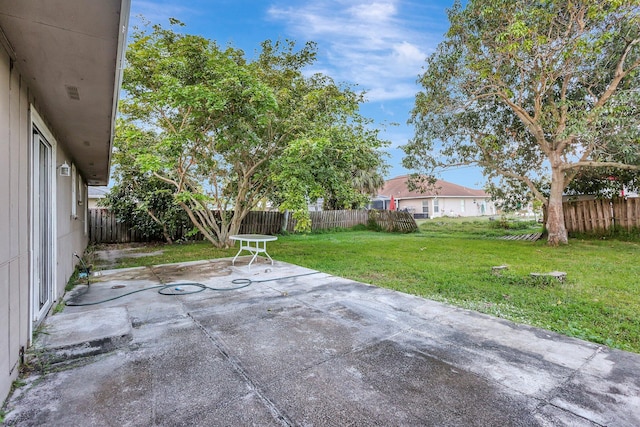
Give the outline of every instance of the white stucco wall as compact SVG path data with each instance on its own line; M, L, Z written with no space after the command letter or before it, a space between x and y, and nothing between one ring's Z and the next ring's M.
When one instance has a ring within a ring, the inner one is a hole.
M496 215L496 210L495 205L489 199L477 198L437 197L437 203L435 198L423 198L401 199L397 201L399 210L407 209L410 213L423 214L423 201L428 201L429 207L429 218L434 218L443 216L462 217L473 217L485 215ZM436 202L438 207L438 212L435 211Z

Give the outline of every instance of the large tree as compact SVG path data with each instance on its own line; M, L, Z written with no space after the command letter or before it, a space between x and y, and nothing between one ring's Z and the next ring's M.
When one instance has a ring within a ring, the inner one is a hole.
M323 75L306 76L304 69L315 62L315 44L309 43L297 51L293 42L264 42L254 61L247 60L243 51L230 47L222 49L214 42L199 36L181 34L174 29L180 22L172 21L169 29L154 24L150 31L136 30L127 52L127 67L124 72L123 87L126 93L121 105L121 112L128 125L116 138L116 148L126 150L136 168L171 185L176 202L182 207L205 238L218 246L230 246L229 236L237 233L244 216L266 199L280 199L285 207L295 210L303 219L308 200L315 192L294 193L278 187L293 173L284 167L296 165L295 175L306 183L297 190L327 188L312 171L312 162L296 163L291 158L297 146L308 152L320 143L343 151L344 158L379 157L377 151L383 144L365 124L370 123L358 113L363 96ZM342 182L344 193L355 194L358 190ZM336 166L332 171L341 177L342 171ZM372 168L381 167L379 160ZM342 144L347 139L353 144ZM351 171L353 166L344 164ZM339 138L327 136L339 134Z
M152 239L157 238L161 235L167 243L172 244L176 237L185 235L185 229L194 228L184 210L176 203L173 186L149 172L143 172L137 164L136 158L130 155L130 149L125 145L130 142L140 145L152 141L153 134L140 132L135 126L118 119L116 132L118 136L116 143L118 148L114 151L112 159L114 165L112 176L116 183L110 190L106 197L100 201L100 205L108 207L115 215L118 220L127 223L145 237ZM136 138L128 138L124 137L129 131L134 132Z
M563 192L582 170L594 168L638 169L637 157L640 152L640 13L638 0L470 0L464 8L458 0L449 11L450 28L443 41L429 58L425 72L419 79L424 89L417 95L411 121L415 127L415 136L405 147L405 165L414 168L427 168L466 164L478 164L490 180L498 179L504 190L526 187L546 207L548 240L551 245L567 243L562 204ZM544 192L540 185L550 181L548 192Z

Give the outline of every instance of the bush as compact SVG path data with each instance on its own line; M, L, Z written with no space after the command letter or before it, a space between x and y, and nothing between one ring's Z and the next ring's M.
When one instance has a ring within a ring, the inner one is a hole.
M489 222L491 228L495 229L516 230L526 230L526 229L539 227L536 221L528 221L510 220L503 215L499 220Z
M498 229L509 229L510 227L508 219L504 216L503 216L498 220L489 222L491 228Z

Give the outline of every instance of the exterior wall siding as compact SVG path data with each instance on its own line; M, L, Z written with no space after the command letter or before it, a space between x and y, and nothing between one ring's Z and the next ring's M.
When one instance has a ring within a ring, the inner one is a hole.
M11 382L17 375L17 371L14 367L14 356L15 335L19 336L20 328L16 326L18 307L14 306L16 300L20 301L20 292L25 291L19 283L12 283L12 278L16 276L16 262L19 258L11 247L11 241L14 235L11 230L12 226L11 221L15 215L12 208L18 201L11 199L14 192L12 188L15 184L15 177L11 176L11 160L15 156L14 152L20 149L12 143L11 133L12 123L11 105L11 86L12 82L9 57L4 50L0 48L0 201L0 237L0 301L0 395L3 399L9 390Z
M0 401L4 400L10 389L12 381L18 376L22 351L27 349L31 340L32 322L30 280L30 200L31 172L30 157L31 131L30 108L35 101L17 67L13 66L6 51L0 45L0 343ZM71 179L55 173L56 196L54 218L56 234L54 238L57 249L57 262L53 276L56 300L63 295L66 282L73 272L74 264L73 251L82 254L88 242L83 223L86 203L78 207L78 219L71 219ZM54 167L66 160L71 165L71 159L64 149L64 141L57 140L54 160ZM49 129L54 135L56 129ZM85 182L79 178L76 182Z
M57 189L56 187L58 205L57 230L57 250L56 295L57 299L63 296L66 284L73 272L78 261L73 254L77 253L81 257L88 243L88 237L84 233L84 214L85 204L78 205L78 200L83 200L80 195L80 184L83 180L78 177L75 181L70 177L63 177L57 174ZM58 165L66 160L71 165L69 158L58 148L58 157L56 161ZM72 185L76 184L75 199L72 201ZM72 216L72 204L76 204L76 215Z
M422 198L398 199L398 210L402 210L406 209L410 212L416 214L423 214L423 202L428 200L429 212L429 217L432 218L444 216L463 217L473 217L485 215L496 215L496 210L494 204L489 199L460 197L437 197L438 212L435 212L435 197Z

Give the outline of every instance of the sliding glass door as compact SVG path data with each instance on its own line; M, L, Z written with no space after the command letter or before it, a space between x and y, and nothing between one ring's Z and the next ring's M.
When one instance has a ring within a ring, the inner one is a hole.
M32 236L31 240L32 246L32 286L33 320L35 324L45 316L51 305L54 297L53 280L54 267L53 262L53 223L54 213L52 207L52 200L53 180L55 176L55 168L53 162L52 147L35 126L33 130L32 169L32 200L31 220Z

